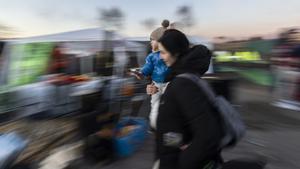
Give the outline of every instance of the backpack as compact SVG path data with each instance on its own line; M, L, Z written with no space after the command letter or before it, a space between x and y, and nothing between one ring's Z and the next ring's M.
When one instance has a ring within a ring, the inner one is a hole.
M204 91L210 102L216 111L217 116L218 115L221 122L221 127L223 130L224 135L220 141L219 146L220 149L232 147L237 144L238 141L244 136L246 129L245 125L240 116L239 112L222 96L216 96L212 89L209 87L208 83L195 74L189 73L185 73L177 76L178 77L188 79L194 82L203 91Z

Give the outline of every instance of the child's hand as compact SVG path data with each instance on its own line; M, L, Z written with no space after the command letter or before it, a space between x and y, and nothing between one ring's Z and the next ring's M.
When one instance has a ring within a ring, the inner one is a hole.
M154 83L153 83L149 85L147 85L146 91L148 95L152 95L158 92L158 88L154 85Z
M129 72L129 75L134 76L139 80L142 80L143 79L143 75L141 73L137 72Z

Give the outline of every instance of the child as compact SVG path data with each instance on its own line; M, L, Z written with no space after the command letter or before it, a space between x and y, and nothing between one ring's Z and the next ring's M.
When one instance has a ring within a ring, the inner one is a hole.
M152 84L157 90L157 92L152 94L151 97L151 110L149 118L150 118L150 123L151 127L155 129L156 128L155 119L157 118L160 99L161 96L164 89L166 85L165 80L166 75L168 74L169 70L168 68L160 57L160 53L158 50L158 41L159 39L163 34L169 25L169 21L165 19L162 23L162 27L160 27L156 29L152 32L150 36L152 51L146 58L146 62L144 66L142 68L139 75L135 75L140 79L142 78L139 76L151 76L152 80Z

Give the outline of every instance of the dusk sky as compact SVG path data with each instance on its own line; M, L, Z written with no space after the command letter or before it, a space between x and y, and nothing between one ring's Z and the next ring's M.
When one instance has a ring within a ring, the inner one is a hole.
M191 29L191 33L194 34L212 38L218 36L246 37L256 35L262 35L275 34L282 28L300 26L300 0L185 0L91 0L0 0L0 24L8 26L14 29L17 36L21 37L38 35L88 28L99 26L99 9L107 9L113 7L118 7L125 13L124 27L121 31L122 34L130 36L148 36L151 31L145 29L140 22L150 17L156 19L158 26L162 19L168 19L172 22L178 20L176 13L176 9L180 6L185 5L191 6L196 25Z

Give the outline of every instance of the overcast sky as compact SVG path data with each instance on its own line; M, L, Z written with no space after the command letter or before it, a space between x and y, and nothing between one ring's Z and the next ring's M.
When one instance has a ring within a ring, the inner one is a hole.
M148 18L153 18L157 20L157 26L161 20L166 18L173 22L179 19L176 15L176 10L179 6L188 5L192 7L194 18L196 25L191 29L191 33L208 37L225 36L229 36L240 37L256 35L273 34L277 32L281 28L296 26L300 26L300 0L185 0L91 0L0 0L0 24L6 25L12 27L16 31L18 36L31 36L94 27L99 26L99 9L107 9L113 7L118 7L125 13L124 27L120 33L130 36L148 36L150 32L142 26L141 22Z

